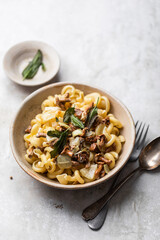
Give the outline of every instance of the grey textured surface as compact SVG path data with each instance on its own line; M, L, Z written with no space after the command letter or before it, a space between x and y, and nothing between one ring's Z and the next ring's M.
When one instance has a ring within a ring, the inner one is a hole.
M120 0L94 0L90 1L56 0L37 1L18 0L12 1L6 0L1 2L0 13L0 27L1 31L0 44L0 58L1 62L7 49L15 43L26 40L40 40L51 44L59 53L61 60L61 70L55 81L71 81L88 83L103 87L123 101L130 110L134 118L143 120L151 124L149 135L150 140L159 135L160 131L160 33L160 0L130 0L126 1ZM32 239L58 240L75 239L140 240L155 240L160 239L160 230L159 226L160 218L160 190L159 186L160 174L159 169L153 173L145 173L134 181L132 180L127 184L123 188L112 201L105 224L99 232L92 232L81 218L81 210L104 193L111 181L90 190L70 191L55 190L38 183L22 171L12 156L9 144L9 128L11 120L22 101L26 96L36 89L20 87L6 78L1 65L0 70L0 110L1 114L0 121L0 129L1 133L0 146L0 239L11 240L21 239L25 240ZM12 175L14 180L9 180Z

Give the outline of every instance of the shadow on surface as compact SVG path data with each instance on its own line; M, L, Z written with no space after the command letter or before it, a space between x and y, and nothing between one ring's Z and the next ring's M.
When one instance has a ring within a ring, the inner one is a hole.
M20 102L26 97L33 92L40 88L50 84L60 82L60 74L58 73L57 75L46 84L41 85L32 87L26 86L22 86L17 84L9 79L5 78L4 77L4 81L6 81L5 87L8 95L12 95L13 99L15 96ZM18 95L17 93L18 91Z
M32 87L19 85L15 83L10 80L9 80L11 84L12 85L18 89L19 91L23 93L24 91L25 95L27 93L29 94L44 86L54 83L60 82L60 76L59 76L60 74L59 73L47 83L41 85L35 86Z
M78 190L67 190L55 189L44 185L38 182L34 182L36 186L35 187L39 189L39 194L47 201L49 200L52 205L53 203L53 207L54 207L56 203L57 205L62 204L64 208L69 214L74 215L72 214L81 216L82 210L92 203L94 202L103 196L108 190L111 185L114 178L112 178L104 183L100 184L97 186L91 188ZM124 194L125 190L125 186L115 196L115 197L119 199L119 204L120 204L124 201L128 201L128 196ZM121 179L134 169L136 164L134 163L130 163L132 164L128 164L127 168L125 168L120 177L120 179ZM136 178L138 178L138 176L136 176L126 184L131 185L136 184ZM130 188L131 194L132 196L132 188Z

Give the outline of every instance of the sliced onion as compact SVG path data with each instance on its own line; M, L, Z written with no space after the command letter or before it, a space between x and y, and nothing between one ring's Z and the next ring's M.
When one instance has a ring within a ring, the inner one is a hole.
M80 138L78 137L74 138L72 137L68 140L70 140L70 145L73 149L76 145L76 147L79 147L80 143Z
M46 135L46 139L48 143L49 143L55 140L56 138L57 140L57 137L53 137Z
M75 154L79 154L83 152L89 152L89 149L88 148L84 148L82 149Z
M85 135L88 137L91 136L95 136L95 132L91 131L87 131Z
M66 124L62 122L59 122L59 125L66 128L67 129L70 127Z
M64 154L63 155L59 155L57 158L57 164L60 169L66 169L70 168L72 164L71 161L71 157L67 156L69 155Z
M83 132L81 129L77 129L73 131L72 134L73 137L80 136L84 133Z
M80 171L81 175L86 178L92 180L93 180L95 176L95 172L97 169L97 164L92 164L88 169L86 168L82 168Z
M110 170L107 164L104 164L104 169L106 173L107 174L108 174Z

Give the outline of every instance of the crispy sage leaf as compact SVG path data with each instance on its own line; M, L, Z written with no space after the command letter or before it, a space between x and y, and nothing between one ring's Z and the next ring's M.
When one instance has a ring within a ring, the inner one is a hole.
M22 73L23 79L23 80L28 79L32 79L36 74L40 66L42 65L42 70L45 71L46 69L44 63L42 62L43 58L42 52L39 49L31 62L29 62L29 63L25 69L24 69Z
M55 157L56 155L61 153L66 143L67 136L68 136L69 131L68 129L63 132L61 134L58 141L56 142L54 146L54 150L50 152L51 156L51 158Z
M71 123L75 126L83 129L84 127L84 125L82 121L80 120L78 119L80 118L78 118L73 115L71 115Z
M95 121L98 115L96 115L98 114L94 115L88 123L87 125L88 129L90 129Z
M90 129L96 118L97 118L98 112L97 106L99 101L99 97L97 100L96 106L90 110L89 114L88 114L86 126Z
M51 137L60 137L62 133L63 132L61 132L57 130L51 130L47 132L47 135Z
M73 107L69 107L71 108L68 108L65 112L63 119L63 122L68 123L71 121L71 115L73 115L75 111L75 108Z
M42 61L42 70L45 71L46 71L46 68L44 63Z

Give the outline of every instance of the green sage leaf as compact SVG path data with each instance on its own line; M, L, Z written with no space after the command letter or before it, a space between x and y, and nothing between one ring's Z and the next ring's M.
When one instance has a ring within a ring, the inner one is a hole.
M68 108L65 112L63 119L63 122L68 123L71 121L71 115L73 115L75 111L75 108L73 107L69 107L71 108Z
M75 126L83 129L84 127L84 125L82 121L80 120L78 119L80 118L78 118L73 115L71 115L71 123Z
M42 64L42 70L45 71L46 71L46 68L43 62L42 62L41 66Z
M53 150L50 152L51 156L51 158L54 158L56 155L61 153L66 143L67 138L69 131L68 129L63 132L61 134L58 141L56 142L54 146L54 150Z
M23 79L23 80L28 79L32 79L36 74L40 66L42 65L42 68L44 71L45 67L43 61L42 63L43 57L42 53L39 49L31 62L29 62L29 63L25 69L24 69L22 73Z
M86 125L88 128L92 128L90 127L92 126L94 122L97 117L98 113L98 109L97 106L99 101L99 97L98 97L96 105L94 108L92 108L88 114L87 121L86 120Z
M51 137L60 137L62 133L63 132L61 132L57 130L51 130L47 132L47 135Z

